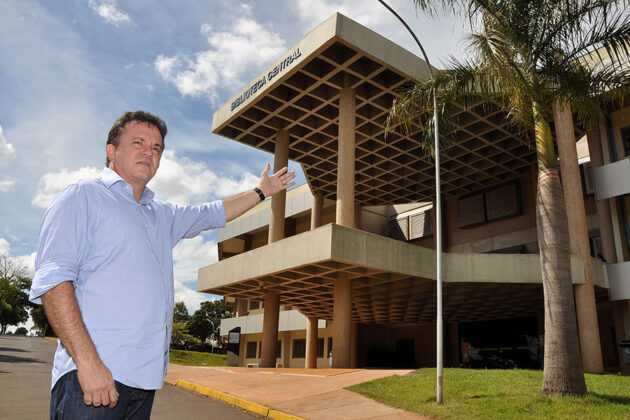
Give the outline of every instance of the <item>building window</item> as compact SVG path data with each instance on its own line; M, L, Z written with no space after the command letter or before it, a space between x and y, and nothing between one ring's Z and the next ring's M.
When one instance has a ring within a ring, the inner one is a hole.
M276 351L276 358L281 358L282 356L282 341L278 340L277 342Z
M333 350L333 341L332 337L329 337L328 340L328 353L327 357Z
M318 338L317 347L317 357L320 358L324 357L324 338Z
M260 302L256 301L249 301L249 310L253 310L261 308L260 307Z
M262 342L258 342L258 358L261 358Z
M257 342L253 341L254 342L247 342L246 353L246 358L256 358Z
M624 152L624 156L630 156L630 126L626 126L626 127L621 128L620 133L621 131L621 138L623 145Z
M293 350L292 357L295 358L305 358L306 343L306 339L297 339L293 340Z

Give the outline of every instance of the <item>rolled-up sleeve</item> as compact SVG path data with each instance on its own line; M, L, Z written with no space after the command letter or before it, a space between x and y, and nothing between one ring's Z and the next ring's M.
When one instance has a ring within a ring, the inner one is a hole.
M31 302L41 304L41 296L59 284L66 281L76 281L78 277L81 258L87 241L87 215L85 195L80 191L80 187L76 184L68 187L55 198L45 214L40 229L35 266L36 271L32 284L29 297Z
M171 205L171 209L173 218L171 233L171 238L173 247L181 238L191 238L197 235L202 231L225 226L226 222L226 215L222 200L219 200L198 206L183 206Z

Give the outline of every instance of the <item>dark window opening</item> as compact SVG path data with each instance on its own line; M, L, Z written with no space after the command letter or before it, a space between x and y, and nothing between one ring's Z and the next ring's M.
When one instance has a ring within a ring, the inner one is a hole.
M246 358L256 358L257 342L247 342L246 349Z
M297 339L293 340L293 350L292 357L295 358L305 358L306 343L306 339Z
M320 358L324 357L324 338L318 338L317 345L317 357Z

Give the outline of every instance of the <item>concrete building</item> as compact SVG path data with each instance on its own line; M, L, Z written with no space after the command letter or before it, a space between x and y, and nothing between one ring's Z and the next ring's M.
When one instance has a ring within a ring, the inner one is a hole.
M231 338L234 364L287 367L430 366L435 364L436 273L434 243L434 166L421 147L418 125L409 136L395 130L384 136L388 112L399 89L429 77L425 61L343 15L335 14L317 27L247 85L214 114L212 132L274 154L275 169L285 166L290 159L301 164L308 183L264 202L231 223L219 232L219 262L199 269L198 290L224 296L235 308L235 318L222 321L221 334ZM543 329L543 293L535 221L536 161L534 147L499 105L456 105L457 140L442 156L444 309L446 364L539 367ZM574 126L579 141L558 139L572 245L572 271L584 368L589 372L625 368L617 343L630 337L630 261L628 242L630 158L630 107L607 112L602 129L586 133Z

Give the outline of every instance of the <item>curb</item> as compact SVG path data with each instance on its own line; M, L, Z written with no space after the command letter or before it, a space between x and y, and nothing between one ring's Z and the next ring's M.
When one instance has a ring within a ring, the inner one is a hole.
M58 339L55 337L49 337L45 336L47 337L41 337L41 338L51 341L57 342Z
M196 392L214 399L220 400L243 409L264 417L276 420L306 420L304 418L273 409L269 408L268 406L253 402L227 393L202 386L185 380L180 379L175 382L171 381L164 381L170 384L181 388Z

